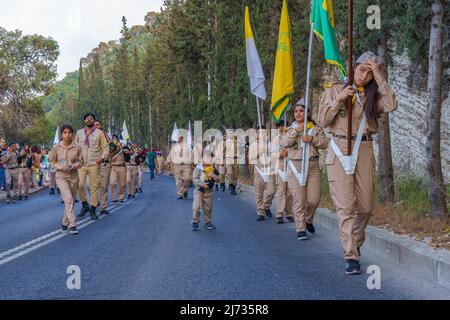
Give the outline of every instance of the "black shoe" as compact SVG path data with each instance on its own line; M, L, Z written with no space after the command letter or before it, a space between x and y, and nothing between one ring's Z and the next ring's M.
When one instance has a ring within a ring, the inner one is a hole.
M69 231L70 234L73 235L78 235L79 233L77 229L77 227L71 227Z
M75 203L78 203L80 201L77 199L75 199Z
M237 195L236 190L236 186L234 185L230 185L231 190L230 194L233 195Z
M21 194L20 196L19 194L18 201L22 201L23 198Z
M117 204L118 202L118 200L112 200L113 205L114 204Z
M195 222L192 222L192 226L191 227L192 231L197 231L199 228L199 223Z
M186 199L188 196L188 192L185 192L183 195L184 198Z
M276 223L279 224L283 224L284 223L283 218L284 217L280 217L276 218Z
M87 202L83 202L82 204L82 208L80 212L77 216L78 218L82 218L86 215L89 210L89 206Z
M219 186L217 183L215 186L215 190L218 191L219 191Z
M264 215L258 215L258 217L256 221L264 221L265 219Z
M177 200L181 200L184 199L183 196L181 196L181 195L177 197Z
M208 230L213 230L217 228L210 222L204 225L204 227Z
M62 232L64 233L68 232L68 228L69 230L68 226L62 225L61 228Z
M307 222L306 227L307 231L311 233L312 234L316 233L315 232L315 229L313 224L308 224Z
M100 213L100 215L108 215L111 213L106 209L102 209Z
M270 209L265 209L265 213L267 217L272 217L272 214Z
M134 199L136 196L136 194L132 194L131 198Z
M361 257L361 254L360 247L357 247L358 256Z
M298 232L298 240L307 240L309 239L305 231L302 231Z
M122 200L119 200L119 204L124 204L124 199L120 199Z
M289 223L291 223L295 222L295 219L292 217L288 217L286 218Z
M49 194L51 195L55 194L55 189L54 188L50 188L50 190Z
M131 199L132 197L131 193L130 195L129 193L127 199Z
M349 259L347 260L346 261L346 268L345 273L348 275L356 275L361 273L360 269L360 265L358 261L353 259Z
M96 214L96 207L91 206L90 211L90 219L93 220L97 220L98 218L98 216Z
M28 200L28 196L24 196L24 200Z

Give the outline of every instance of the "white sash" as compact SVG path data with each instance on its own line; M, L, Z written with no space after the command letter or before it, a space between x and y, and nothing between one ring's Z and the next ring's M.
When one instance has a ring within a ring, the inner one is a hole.
M254 166L257 171L261 177L263 179L264 183L268 183L270 174L269 172L264 172L260 169L259 169L257 165Z
M309 161L310 155L309 157L310 149L310 143L306 143L302 142L302 148L306 148L305 151L305 155L304 159L301 160L306 162L305 163L305 171L299 173L295 167L291 160L289 160L289 164L294 174L300 185L301 186L306 186L308 174L309 166ZM313 128L312 128L307 131L307 135L311 136L312 134Z
M341 163L343 168L347 175L351 175L354 174L358 157L359 149L366 124L367 120L366 115L364 114L360 124L355 143L352 154L351 156L344 156L332 137L331 142L331 147Z

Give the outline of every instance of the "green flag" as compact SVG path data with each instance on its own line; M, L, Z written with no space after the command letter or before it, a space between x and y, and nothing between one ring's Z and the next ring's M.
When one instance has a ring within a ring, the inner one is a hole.
M337 44L332 0L314 0L311 11L311 18L310 16L311 23L314 23L314 33L324 42L325 60L330 64L336 65L339 69L340 74L344 79L347 75L347 70L340 56Z

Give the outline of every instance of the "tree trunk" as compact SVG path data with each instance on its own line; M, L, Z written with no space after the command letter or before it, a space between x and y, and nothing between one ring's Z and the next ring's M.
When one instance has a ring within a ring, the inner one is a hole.
M391 146L390 133L389 116L387 113L383 113L378 121L379 126L378 139L379 164L380 184L380 202L384 204L390 205L394 203L395 196L395 192ZM377 51L379 57L380 57L386 78L388 80L387 55L387 42L386 35L383 33L383 37L378 46Z
M430 35L429 58L428 83L428 88L430 95L429 102L427 108L427 140L426 144L427 162L427 167L429 178L428 194L433 217L442 217L448 213L447 209L445 191L442 172L440 146L440 123L442 103L443 61L443 6L441 0L434 0L432 4L432 14Z

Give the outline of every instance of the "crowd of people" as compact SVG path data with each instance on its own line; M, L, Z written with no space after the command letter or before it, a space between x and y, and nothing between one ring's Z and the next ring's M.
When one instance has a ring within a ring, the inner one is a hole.
M71 234L78 234L76 217L74 211L74 203L81 201L82 207L77 217L82 219L88 212L93 220L98 219L97 211L98 207L101 214L110 214L107 208L109 191L111 187L112 204L123 204L126 199L130 200L134 198L138 192L143 193L143 186L144 164L147 160L150 170L151 180L162 169L158 163L163 153L158 149L152 149L140 148L137 143L123 140L120 134L107 134L100 120L96 118L94 114L89 113L84 116L85 127L75 132L71 125L65 123L61 128L59 134L59 143L55 144L49 154L44 148L26 146L20 147L15 141L7 144L5 140L1 141L2 154L0 158L1 172L5 176L2 186L7 193L7 203L28 199L30 187L43 185L43 180L48 181L49 194L60 194L65 205L65 209L62 224L62 230Z
M276 222L280 224L285 222L295 222L298 240L308 240L316 231L313 223L315 211L320 202L322 176L319 164L320 150L327 150L325 162L331 196L336 209L340 238L346 264L345 273L351 275L360 273L360 264L361 248L365 239L365 230L374 207L375 162L372 145L373 137L378 131L378 117L383 113L395 111L398 104L394 93L381 71L381 66L375 54L368 51L358 58L354 67L354 83L338 82L327 83L319 105L318 124L311 119L310 109L305 110L306 101L302 98L292 106L294 121L288 126L277 124L278 134L270 140L268 132L263 125L256 129L256 143L248 147L248 163L253 164L257 221L261 222L272 216L271 208L273 200L276 199ZM230 193L235 196L239 170L238 150L238 136L233 132L225 134L224 151L210 143L204 150L201 144L201 152L196 150L199 146L190 147L181 135L172 149L166 161L171 164L176 183L177 199L186 199L188 187L192 180L194 185L193 202L192 231L198 231L200 210L204 212L204 225L209 231L216 228L212 223L213 189L225 191L225 181L228 180ZM352 139L352 154L346 157L348 144L348 125L347 102L350 98L353 103L351 141ZM191 160L196 158L195 153L202 153L201 161L197 164ZM218 162L217 154L222 154Z

